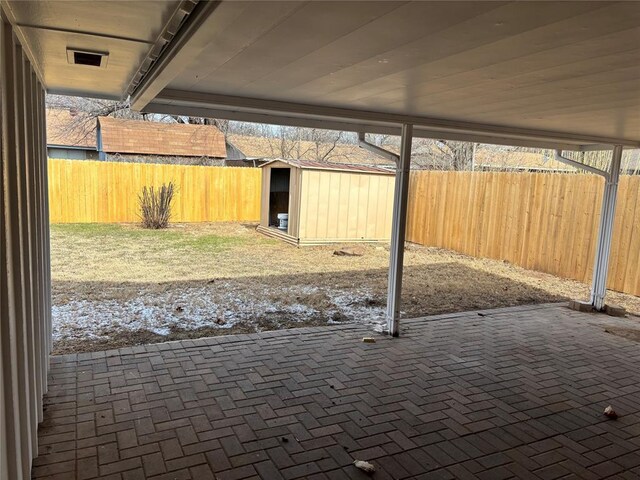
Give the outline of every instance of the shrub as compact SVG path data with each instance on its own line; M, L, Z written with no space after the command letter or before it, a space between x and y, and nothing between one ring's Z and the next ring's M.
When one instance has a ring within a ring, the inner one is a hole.
M171 204L174 193L174 184L170 181L168 185L164 184L156 190L153 186L149 187L143 187L142 193L138 196L140 208L140 215L143 227L153 229L162 229L168 226L171 215Z

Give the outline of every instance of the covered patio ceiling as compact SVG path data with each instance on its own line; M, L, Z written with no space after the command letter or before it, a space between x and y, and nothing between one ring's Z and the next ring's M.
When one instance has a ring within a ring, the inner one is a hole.
M243 120L398 134L401 123L415 124L414 135L566 149L610 148L615 144L639 148L640 142L640 3L630 2L194 2L92 2L90 9L83 2L11 2L7 4L50 92L111 98L131 96L133 108L154 112L215 116ZM69 47L110 51L106 69L68 64L64 51Z
M134 106L154 111L175 111L187 107L207 106L221 116L230 111L236 119L255 118L250 113L275 111L297 117L320 116L356 120L387 125L404 121L416 124L415 135L428 135L449 132L511 138L517 143L534 136L543 143L612 143L612 139L640 142L640 27L640 7L637 3L551 2L502 3L498 2L393 2L283 3L231 4L223 2L206 20L207 40L203 48L183 48L174 59L186 68L177 68L165 81L151 82L134 93Z

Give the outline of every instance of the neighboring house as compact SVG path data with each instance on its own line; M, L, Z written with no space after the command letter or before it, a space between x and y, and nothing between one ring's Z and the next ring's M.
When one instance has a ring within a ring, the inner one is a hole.
M101 160L116 160L152 163L162 159L171 159L173 163L191 163L203 165L224 165L227 153L224 135L217 127L210 125L200 125L156 122L124 119L109 117L99 117L97 123L97 146Z
M156 122L108 117L88 117L72 110L51 109L47 110L47 148L49 158L61 158L66 159L124 161L146 163L168 163L202 165L254 166L255 162L247 159L242 151L225 140L224 134L215 126Z
M269 160L281 158L316 161L323 161L328 163L394 167L393 163L362 148L355 144L341 143L334 144L330 143L319 143L303 140L293 142L288 140L284 141L276 137L271 137L244 135L230 134L227 139L245 154L247 159L255 159L261 164Z
M96 134L95 121L92 121L83 119L81 114L73 110L51 109L47 109L47 152L49 158L73 159L78 160L97 160L99 157L96 145Z
M233 144L227 140L225 140L227 156L225 162L225 166L250 167L258 167L267 161L259 158L249 158L237 147Z
M229 135L227 139L216 126L157 122L107 117L83 117L83 113L59 109L48 109L47 114L48 135L47 142L49 158L125 161L151 163L170 163L230 166L259 166L272 159L283 156L279 139L244 135ZM316 160L326 155L325 161L329 163L391 166L388 161L352 144L340 143L336 145L306 141L301 141L289 146L288 157L310 160Z

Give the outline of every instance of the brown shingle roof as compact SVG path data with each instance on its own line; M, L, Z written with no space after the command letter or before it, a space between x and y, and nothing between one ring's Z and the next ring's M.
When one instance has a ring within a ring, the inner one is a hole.
M170 156L201 156L221 158L226 158L226 149L224 135L219 129L211 125L198 125L154 122L122 119L107 117L99 117L102 137L102 148L105 152L114 153L146 154Z
M249 158L281 158L283 154L279 144L280 140L276 138L229 134L227 139ZM338 143L326 159L329 163L395 166L392 162L369 152L354 144ZM292 150L291 157L306 160L317 160L316 144L310 141L300 140ZM326 153L333 146L329 144L320 144L320 153Z
M263 167L275 162L281 162L304 169L323 170L334 170L361 173L369 173L395 175L395 171L390 169L375 166L355 165L336 163L331 163L307 160L302 160L298 159L294 160L290 159L275 159L260 166Z
M74 147L81 147L96 150L96 131L95 120L81 112L72 112L66 109L55 109L49 108L46 115L47 127L47 144Z

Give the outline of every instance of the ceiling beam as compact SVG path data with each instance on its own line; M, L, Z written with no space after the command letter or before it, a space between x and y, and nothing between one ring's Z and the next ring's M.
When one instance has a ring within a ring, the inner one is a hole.
M631 148L640 148L640 143L628 140L568 133L525 129L520 128L481 124L426 117L302 104L287 102L165 89L143 111L179 115L204 116L234 120L349 131L398 135L403 122L415 124L414 137L465 141L481 143L579 151L612 149L612 145L621 144Z
M203 107L199 107L160 103L152 102L143 109L144 112L161 114L223 119L248 122L297 127L313 128L352 132L400 136L400 126L379 124L356 121L297 117L273 113L260 113ZM561 149L569 151L602 150L612 148L607 145L590 145L586 146L566 143L550 143L515 138L506 139L498 136L476 135L461 133L434 131L424 127L415 127L413 136L417 138L425 138L490 144L531 148Z

